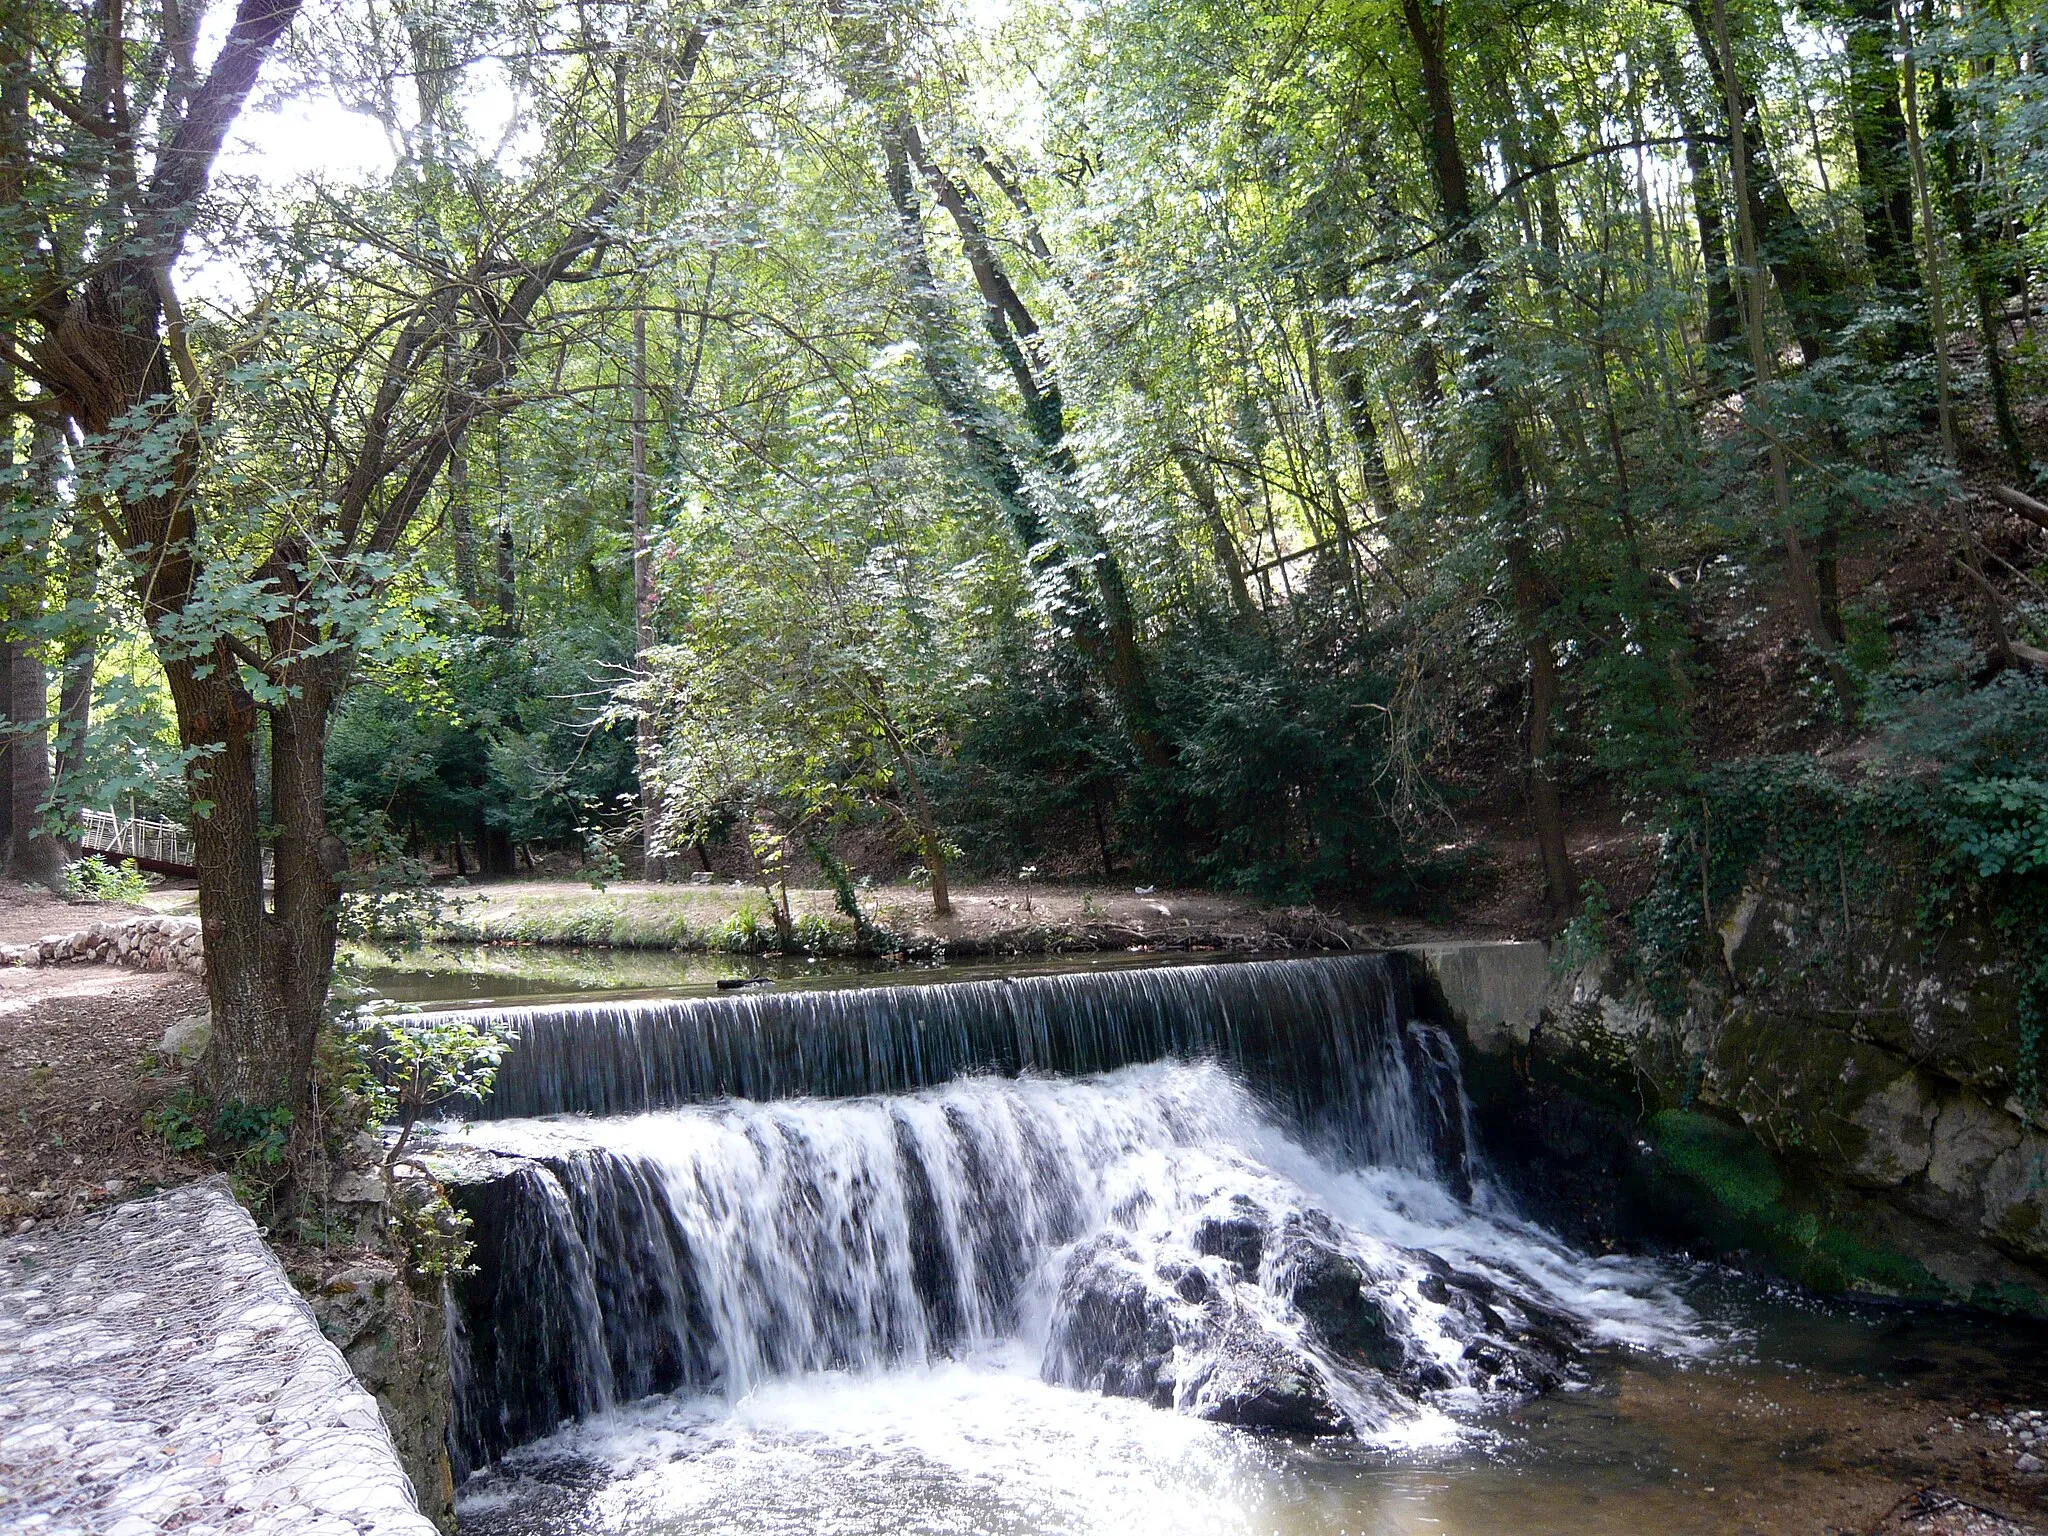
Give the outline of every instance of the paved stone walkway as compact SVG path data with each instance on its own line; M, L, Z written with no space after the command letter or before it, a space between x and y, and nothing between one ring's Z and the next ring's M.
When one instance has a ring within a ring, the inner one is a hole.
M355 1379L219 1177L110 1210L102 1219L0 1243L0 1531L37 1536L155 1536L433 1536L434 1527L419 1513L374 1401Z

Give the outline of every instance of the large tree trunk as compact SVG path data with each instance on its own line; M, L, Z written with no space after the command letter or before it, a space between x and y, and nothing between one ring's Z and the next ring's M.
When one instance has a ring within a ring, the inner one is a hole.
M344 846L329 832L324 815L324 755L334 681L324 664L292 670L299 692L271 713L271 817L273 829L273 888L266 959L273 972L273 1001L288 1048L289 1105L307 1104L313 1062L333 968L336 933L337 879L348 868Z
M97 592L100 555L98 531L87 517L76 518L66 552L66 605L69 622L62 663L55 763L55 793L60 805L75 806L89 744L98 637Z
M1682 0L1714 85L1724 125L1738 125L1746 143L1747 173L1738 179L1757 251L1776 282L1806 363L1810 365L1825 355L1832 334L1842 322L1843 273L1793 205L1767 148L1755 92L1744 78L1732 48L1722 49L1703 0Z
M908 117L883 105L877 107L886 185L896 220L896 248L917 321L920 357L941 409L960 440L968 467L998 501L1020 547L1030 555L1035 579L1049 589L1053 605L1068 615L1077 648L1106 686L1134 744L1148 763L1163 767L1169 755L1151 724L1152 708L1122 569L1099 531L1076 519L1064 528L1051 527L1028 491L1026 475L997 421L981 399L947 321L946 306L931 266L914 177L916 132ZM1063 473L1072 465L1063 446L1064 416L1056 389L1039 382L1020 343L1004 329L1006 279L988 262L985 244L968 238L969 223L962 232L987 307L990 330L1024 398L1029 421L1055 470ZM1072 578L1073 563L1084 564L1095 577L1093 597Z
M2018 480L2030 477L2030 457L2012 403L2011 385L2004 350L2003 326L2006 279L2014 253L1995 214L1987 214L1977 193L1986 175L1980 136L1972 131L1967 162L1959 138L1954 98L1947 88L1945 72L1935 72L1929 123L1939 150L1948 214L1957 234L1964 273L1969 282L1995 427L2008 473Z
M1483 234L1473 217L1445 50L1445 12L1420 0L1403 0L1403 14L1422 72L1426 113L1426 147L1451 251L1465 289L1469 333L1465 349L1466 386L1472 397L1505 558L1512 602L1529 661L1531 683L1527 765L1531 809L1551 907L1561 913L1576 903L1578 887L1565 836L1555 754L1556 664L1547 586L1538 569L1532 538L1530 498L1517 427L1499 373L1494 313Z
M453 545L454 571L458 593L472 611L481 611L482 601L476 545L476 531L471 504L467 443L451 449L448 468L448 518Z
M1844 721L1853 724L1857 707L1853 683L1843 658L1838 624L1830 626L1821 580L1805 546L1793 507L1785 449L1776 434L1767 434L1766 456L1787 555L1787 574L1795 609L1829 672ZM1769 388L1774 373L1766 331L1763 261L1759 253L1755 211L1758 205L1751 182L1748 127L1731 88L1727 116L1730 127L1730 165L1736 193L1738 244L1745 276L1745 322L1755 386L1746 410ZM1708 37L1721 61L1720 79L1729 84L1737 80L1724 0L1712 0L1712 21Z
M1722 198L1705 125L1696 106L1676 48L1669 34L1659 29L1655 35L1655 59L1664 94L1681 126L1706 292L1704 340L1712 373L1725 372L1726 352L1736 333L1736 306L1728 270L1728 254L1722 214Z
M198 662L174 658L165 667L179 722L181 745L192 754L186 779L199 888L199 908L213 1026L199 1074L208 1092L223 1102L299 1107L288 1078L293 1044L272 989L275 966L267 927L261 867L261 828L256 795L256 706L240 681L235 662L222 650L209 659L213 670L200 678Z
M1066 441L1063 393L1046 360L1037 321L1023 301L988 235L978 202L927 153L916 126L900 116L885 128L885 153L907 156L902 186L890 183L900 220L905 214L909 167L914 164L952 220L983 302L984 326L1017 387L1028 426L1044 452L1046 463L1061 477L1071 479L1077 467ZM1169 762L1168 754L1153 725L1153 704L1123 566L1082 496L1075 495L1066 509L1062 539L1094 577L1100 636L1093 637L1094 661L1142 758L1157 768ZM908 204L910 217L917 217L914 200ZM1019 494L1028 494L1019 473Z
M8 752L12 815L5 861L6 872L14 878L55 888L59 882L66 856L61 843L46 830L43 808L50 797L48 674L37 646L24 643L10 646L12 716L15 729Z
M1913 242L1913 192L1908 167L1907 129L1901 105L1900 70L1893 57L1895 39L1890 0L1850 0L1846 8L1847 101L1858 176L1857 199L1872 282L1880 299L1918 307L1920 283ZM1914 319L1889 328L1887 351L1892 356L1925 346L1925 329Z
M226 629L197 656L173 639L159 645L185 748L213 1030L201 1074L219 1099L303 1110L333 956L337 883L346 855L325 826L322 775L327 719L355 660L342 637L321 628L322 593L310 584L330 579L296 531L279 538L258 576L284 615L265 624L266 656ZM172 636L202 585L201 446L211 402L189 350L169 275L207 190L215 159L268 54L292 23L300 0L238 0L237 15L207 75L166 123L148 189L125 204L135 221L108 243L114 254L74 287L42 294L33 317L43 333L29 350L39 378L86 435L106 437L110 457L147 451L159 480L122 503L122 541L146 625L154 635ZM668 135L707 38L691 30L654 114L617 148L608 174L551 250L504 273L506 292L490 294L459 380L445 380L432 408L439 421L393 486L389 457L396 407L445 357L439 341L460 319L456 286L441 281L394 333L357 451L316 532L343 555L394 556L470 426L475 405L507 384L541 301L582 262L607 248L617 207ZM267 677L276 899L266 906L261 867L263 832L256 807L257 698L243 680L246 667ZM500 619L512 620L514 569L508 528L501 528L498 562Z

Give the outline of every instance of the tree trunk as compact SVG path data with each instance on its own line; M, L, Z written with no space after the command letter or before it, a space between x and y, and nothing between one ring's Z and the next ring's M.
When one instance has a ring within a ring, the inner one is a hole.
M299 1108L288 1069L297 1055L278 992L276 943L267 921L261 871L261 826L257 808L255 762L256 704L241 683L237 664L221 647L202 661L180 658L166 662L166 677L177 708L181 745L191 754L186 780L199 889L199 907L213 1025L200 1075L207 1093L221 1102Z
M946 308L931 266L913 174L915 130L907 116L884 103L877 106L888 190L896 220L896 247L919 330L920 358L942 411L960 439L969 468L994 496L1030 562L1036 582L1051 588L1052 605L1068 614L1076 646L1109 690L1142 757L1157 767L1168 761L1164 745L1150 726L1151 708L1122 570L1096 528L1050 528L1028 492L1027 478L988 407L978 400L971 373L947 322ZM1033 429L1050 456L1059 451L1064 429L1057 393L1039 385L1018 343L1003 330L1001 298L991 307L990 326L1024 398ZM1095 575L1095 599L1071 580L1072 563L1058 558L1062 548ZM977 283L996 276L985 260L977 271Z
M1826 354L1830 337L1841 322L1842 274L1796 210L1771 161L1757 108L1757 96L1744 79L1730 43L1717 37L1717 28L1701 0L1684 0L1684 6L1715 87L1731 147L1739 129L1745 147L1746 167L1736 180L1736 199L1749 224L1752 242L1775 280L1806 363L1810 365Z
M317 663L296 670L297 693L270 713L273 896L267 923L275 1000L288 1050L290 1105L296 1108L308 1103L311 1071L332 973L336 935L335 910L340 895L337 879L347 868L346 852L325 822L324 754L332 694L326 666Z
M43 810L51 791L49 747L50 724L47 671L37 648L28 642L11 645L11 712L15 729L8 752L12 808L11 828L4 868L13 878L54 888L59 884L65 860L63 845L46 830Z
M482 601L476 545L476 534L471 505L467 442L451 448L448 469L448 516L453 543L455 579L459 595L472 611L480 610Z
M635 638L635 673L644 678L648 651L652 648L654 603L649 526L646 312L637 307L633 317L631 368L630 499L632 534L632 598ZM668 879L671 860L654 852L655 831L660 821L660 801L651 771L655 753L654 725L651 713L643 708L636 717L636 775L639 784L643 835L643 878L654 882Z
M1890 0L1850 0L1846 7L1847 106L1858 174L1857 200L1872 282L1879 300L1918 306L1920 282L1914 259L1912 186L1908 172L1908 131L1901 107L1900 69L1893 59L1894 33ZM1889 327L1885 355L1894 356L1925 346L1925 333L1915 321Z
M1897 11L1898 36L1904 62L1905 123L1913 201L1917 205L1925 242L1925 310L1936 361L1938 423L1946 462L1953 467L1960 463L1953 399L1951 364L1939 229L1934 217L1926 154L1921 134L1918 79L1908 0L1899 0Z
M69 810L76 806L90 738L92 696L95 682L98 632L97 593L100 555L99 532L88 517L76 517L66 551L66 589L67 633L62 664L55 764L55 794L59 804Z
M2013 406L2003 338L2004 279L2011 255L1995 215L1987 217L1980 206L1977 190L1984 178L1984 160L1980 136L1973 130L1968 164L1959 145L1955 106L1942 71L1935 72L1929 122L1938 145L1949 218L1957 234L1963 271L1969 282L1995 427L2008 473L2018 480L2030 477L2030 459Z
M896 724L883 687L878 681L870 681L869 690L875 714L894 755L912 801L918 833L930 879L934 914L942 918L952 913L944 843L938 824L907 745Z
M1168 447L1199 509L1234 612L1240 624L1249 629L1258 621L1258 610L1247 585L1242 558L1235 539L1224 516L1214 480L1201 454L1189 444L1176 441Z
M1066 442L1063 394L1045 359L1038 323L1022 300L986 232L978 202L927 154L916 126L905 117L894 130L900 149L924 176L952 220L983 301L984 326L1006 364L1019 392L1027 424L1044 451L1048 465L1064 479L1072 479L1076 466ZM1149 764L1164 767L1169 757L1152 724L1153 709L1134 613L1121 563L1083 497L1076 495L1066 509L1067 542L1093 575L1105 648L1098 648L1099 669L1122 715L1131 740Z
M1725 372L1727 347L1736 334L1736 307L1728 272L1727 244L1723 223L1720 191L1704 123L1697 109L1676 48L1669 34L1659 29L1655 36L1657 72L1667 101L1681 126L1706 292L1704 339L1711 373Z
M517 638L520 632L517 592L516 553L510 518L508 513L499 522L495 535L495 605L499 617L494 631L502 638Z
M1767 432L1767 459L1787 557L1788 580L1796 608L1812 643L1822 656L1832 681L1844 723L1853 723L1856 711L1854 687L1834 631L1830 628L1820 586L1794 516L1785 451L1776 434ZM1729 95L1730 164L1735 187L1739 246L1745 279L1745 318L1756 397L1769 388L1773 373L1766 329L1763 277L1754 218L1756 203L1749 182L1748 134L1734 94ZM1719 50L1723 80L1732 83L1737 79L1727 25L1725 0L1712 0L1711 40ZM1758 403L1753 397L1744 404L1751 409Z
M1547 588L1539 573L1529 531L1531 511L1517 428L1499 376L1492 301L1483 235L1473 216L1445 54L1444 11L1417 0L1403 0L1403 16L1421 68L1427 117L1426 146L1446 232L1465 290L1469 333L1465 361L1504 549L1511 595L1530 665L1531 695L1527 763L1531 806L1550 904L1560 914L1577 902L1577 881L1565 837L1554 750L1556 660L1549 625Z
M1383 447L1372 411L1356 321L1349 310L1349 286L1342 268L1334 263L1324 264L1321 299L1326 311L1328 351L1345 411L1346 422L1360 456L1364 483L1375 517L1384 522L1398 511Z

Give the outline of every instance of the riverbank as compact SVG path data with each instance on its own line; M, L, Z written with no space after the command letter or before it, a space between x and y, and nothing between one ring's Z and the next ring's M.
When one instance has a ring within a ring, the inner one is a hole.
M1213 892L1156 888L990 883L955 890L950 915L934 914L928 892L909 885L876 885L857 892L863 920L875 931L872 947L920 956L974 957L1147 948L1275 952L1388 948L1441 936L1430 924L1398 918L1361 918L1310 905L1273 905ZM508 943L760 953L779 947L768 905L758 888L738 884L612 883L600 890L579 882L544 879L440 886L444 915L405 936L445 943ZM790 913L811 945L848 953L856 947L855 929L829 889L791 889ZM164 892L151 901L162 910L175 910L176 897Z

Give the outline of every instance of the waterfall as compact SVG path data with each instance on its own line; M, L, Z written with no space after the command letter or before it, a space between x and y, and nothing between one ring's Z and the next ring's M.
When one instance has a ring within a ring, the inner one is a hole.
M819 1371L860 1372L1024 1348L1047 1380L1236 1423L1315 1433L1368 1433L1443 1389L1536 1390L1556 1380L1580 1336L1640 1324L1634 1298L1587 1287L1576 1256L1473 1199L1471 1151L1456 1051L1439 1028L1409 1017L1396 973L1382 960L1360 958L1182 968L863 991L488 1014L521 1037L487 1118L443 1129L436 1144L453 1197L475 1224L474 1270L453 1285L454 1451L463 1474L562 1427L655 1394L698 1391L735 1399L768 1381ZM508 1119L515 1108L608 1110L607 1118Z
M1173 1056L1221 1058L1309 1137L1359 1161L1433 1167L1455 1180L1466 1163L1467 1132L1453 1049L1441 1031L1413 1022L1406 969L1383 955L1035 975L1001 980L467 1011L462 1018L515 1038L479 1119L565 1114L618 1115L732 1098L755 1100L904 1093L973 1072L1075 1076Z

